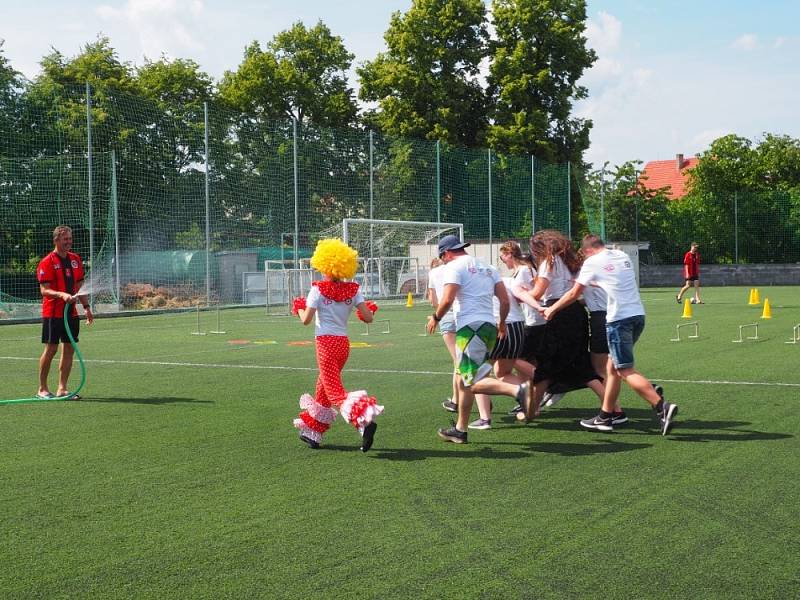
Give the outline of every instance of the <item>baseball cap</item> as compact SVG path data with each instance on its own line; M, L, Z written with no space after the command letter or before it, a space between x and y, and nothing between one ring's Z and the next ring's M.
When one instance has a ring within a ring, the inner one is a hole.
M446 251L463 249L464 248L470 246L470 243L461 241L456 235L446 235L439 241L438 248L440 258Z

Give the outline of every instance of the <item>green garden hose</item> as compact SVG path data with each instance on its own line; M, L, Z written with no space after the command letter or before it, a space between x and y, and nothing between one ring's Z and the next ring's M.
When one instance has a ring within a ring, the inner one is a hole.
M86 369L85 364L77 343L74 338L68 322L68 316L70 311L65 308L64 313L64 326L71 344L78 359L81 372L81 378L80 383L76 390L65 396L55 396L51 398L42 398L38 396L27 398L4 400L0 400L0 405L5 404L35 402L64 401L77 396L80 391L84 386L86 379Z

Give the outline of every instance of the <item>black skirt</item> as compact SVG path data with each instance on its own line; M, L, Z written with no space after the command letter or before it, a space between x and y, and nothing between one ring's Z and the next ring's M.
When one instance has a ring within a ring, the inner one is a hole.
M537 366L534 376L534 382L545 380L562 383L571 386L581 386L594 379L600 379L593 369L588 349L589 335L588 316L583 306L578 303L573 303L560 311L544 326L545 330L540 343L537 355Z

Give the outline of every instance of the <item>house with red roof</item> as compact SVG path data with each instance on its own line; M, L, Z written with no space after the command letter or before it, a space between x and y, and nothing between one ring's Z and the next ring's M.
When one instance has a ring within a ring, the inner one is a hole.
M667 187L671 188L665 193L669 199L675 200L684 197L688 192L688 172L698 164L699 160L696 156L685 160L683 154L677 154L675 160L650 161L646 164L639 177L639 182L649 190L656 190Z

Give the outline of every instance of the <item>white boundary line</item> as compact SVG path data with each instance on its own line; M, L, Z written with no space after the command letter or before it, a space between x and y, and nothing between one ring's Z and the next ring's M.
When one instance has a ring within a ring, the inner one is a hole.
M163 361L95 359L85 359L84 362L98 364L143 365L152 366L168 366L194 368L198 367L230 369L296 371L300 372L313 371L318 371L318 367L298 367L274 365L252 365ZM691 380L652 378L652 380L661 383L695 384L708 385L737 385L800 388L800 383L764 382L731 381L725 380ZM429 371L415 370L346 368L345 370L352 373L444 376L451 375L453 371ZM0 356L0 360L19 361L37 361L40 359L33 357Z

